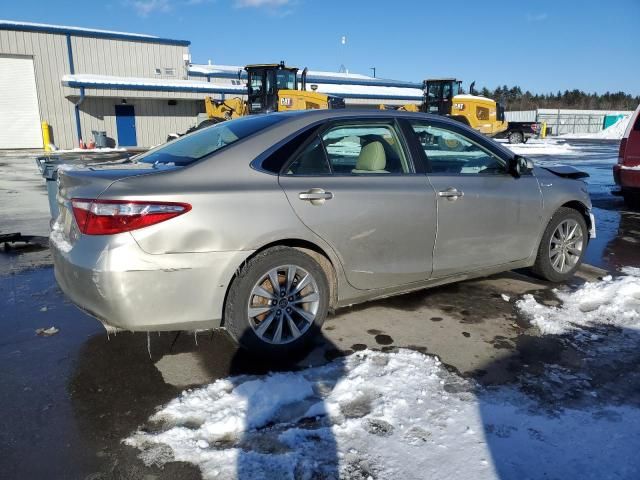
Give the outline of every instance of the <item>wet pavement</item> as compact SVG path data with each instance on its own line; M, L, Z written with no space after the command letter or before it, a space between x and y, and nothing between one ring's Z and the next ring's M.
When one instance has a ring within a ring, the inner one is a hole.
M164 467L146 466L138 457L138 451L120 442L140 427L153 429L146 421L157 409L189 387L206 384L232 374L263 373L292 366L258 363L240 353L224 332L143 334L121 333L109 337L98 323L71 305L56 287L47 249L25 246L0 254L0 358L3 366L0 372L0 478L146 479L201 478L198 468L181 462L167 463ZM527 292L553 305L554 298L549 285L516 271L486 278L423 291L342 310L328 319L316 347L309 357L299 360L295 368L323 363L365 348L389 351L404 347L439 356L451 369L486 384L509 383L525 369L542 369L550 363L568 367L579 363L578 354L565 344L541 337L503 296L515 299ZM613 184L611 168L617 157L617 144L579 143L581 155L560 155L556 157L532 157L540 163L552 161L566 163L587 171L598 224L598 238L590 244L586 262L614 272L621 266L640 266L640 256L636 250L640 237L640 214L625 208L621 198L610 195ZM17 173L35 191L33 199L44 203L21 218L20 229L46 229L46 201L28 166ZM8 210L2 207L14 187L0 183L1 229L5 229ZM596 279L605 273L601 270L584 268L575 283ZM55 326L60 332L50 336L37 335L35 330Z

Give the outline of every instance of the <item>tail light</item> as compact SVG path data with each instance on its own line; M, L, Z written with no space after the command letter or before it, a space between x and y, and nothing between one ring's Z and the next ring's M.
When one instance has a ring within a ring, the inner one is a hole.
M619 150L618 163L620 165L624 164L624 160L627 142L627 138L626 137L621 139Z
M113 200L72 199L72 207L75 219L81 232L88 235L110 235L134 230L160 223L183 214L191 210L191 205L185 203Z

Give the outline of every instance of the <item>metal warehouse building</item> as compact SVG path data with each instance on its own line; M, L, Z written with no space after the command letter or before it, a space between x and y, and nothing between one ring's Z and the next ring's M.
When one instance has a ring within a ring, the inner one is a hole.
M145 35L82 28L0 20L0 149L23 148L43 148L41 122L48 122L52 143L63 149L71 149L92 138L92 131L106 131L110 146L129 147L150 147L165 141L168 133L181 132L196 124L198 114L205 111L204 98L209 95L217 99L230 95L246 97L246 80L241 67L190 64L189 41L169 39ZM310 88L344 97L348 106L419 102L422 98L421 84L381 79L361 75L329 72L309 72Z
M194 124L197 113L204 110L203 95L192 82L186 80L189 60L189 42L142 35L67 27L0 21L0 148L43 148L41 121L49 122L53 141L60 149L77 147L79 138L91 139L93 130L106 131L114 146L152 146L165 140L167 133L184 130Z

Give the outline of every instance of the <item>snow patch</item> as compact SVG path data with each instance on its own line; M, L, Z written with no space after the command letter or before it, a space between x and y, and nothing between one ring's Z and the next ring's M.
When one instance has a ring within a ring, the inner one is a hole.
M629 124L631 116L628 115L621 118L615 123L607 128L595 133L576 134L570 133L562 135L560 136L564 138L585 139L609 139L614 140L623 138Z
M601 406L579 410L567 408L550 414L547 403L540 403L516 387L502 387L487 390L447 370L437 358L406 350L390 353L365 351L323 366L300 371L256 376L229 377L197 390L186 391L151 417L152 428L142 428L124 442L141 450L140 457L147 465L162 465L169 461L184 461L198 465L205 479L278 479L345 478L351 479L418 478L469 479L526 478L639 478L640 462L635 454L640 428L640 411L630 407L610 406L604 414ZM571 381L585 383L585 380L556 369L548 374L550 386Z
M582 155L582 149L563 142L559 142L553 139L530 139L526 143L518 144L500 143L505 147L517 154L526 156L531 155Z
M604 277L601 281L586 283L576 291L568 292L554 290L557 297L562 301L562 305L558 307L544 305L536 301L532 294L525 295L523 299L516 302L517 307L531 319L531 323L537 327L544 334L563 334L578 330L604 326L611 326L635 330L640 330L640 269L626 267L623 271L626 275L614 279L610 276Z

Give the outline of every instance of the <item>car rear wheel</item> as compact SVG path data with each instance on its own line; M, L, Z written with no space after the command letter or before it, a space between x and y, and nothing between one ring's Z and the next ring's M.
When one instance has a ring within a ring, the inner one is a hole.
M298 250L287 247L274 247L260 253L253 258L242 268L230 287L225 306L224 326L241 347L256 355L280 358L299 352L308 348L313 337L318 334L327 314L329 297L329 288L326 276L321 266L310 256Z
M508 140L510 144L516 144L523 143L524 139L524 135L520 132L511 132L508 137Z
M537 257L532 270L538 276L549 281L556 282L566 281L573 275L581 263L588 243L588 231L586 223L581 213L573 209L562 207L556 212L550 221L543 235L538 251Z
M631 208L636 209L640 207L640 194L636 191L632 191L623 189L622 193L623 195L624 201L627 206Z

